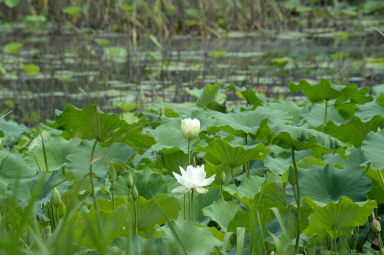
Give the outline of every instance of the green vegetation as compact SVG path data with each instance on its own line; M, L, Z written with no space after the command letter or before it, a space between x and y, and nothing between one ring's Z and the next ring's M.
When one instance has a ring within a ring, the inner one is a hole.
M355 85L334 85L325 79L315 85L304 81L288 85L291 92L305 94L299 101L269 99L250 89L244 90L232 84L207 85L195 103L153 105L147 112L133 112L134 120L130 125L117 114L103 113L94 104L80 110L69 104L62 111L56 110L55 119L32 129L12 121L0 120L1 140L0 161L0 208L1 254L248 254L292 254L296 253L313 254L380 254L382 250L382 231L384 182L383 175L384 162L382 158L384 117L383 93L371 94L368 88L359 88ZM243 103L229 105L221 102L221 94L232 91ZM181 120L190 117L197 120Z

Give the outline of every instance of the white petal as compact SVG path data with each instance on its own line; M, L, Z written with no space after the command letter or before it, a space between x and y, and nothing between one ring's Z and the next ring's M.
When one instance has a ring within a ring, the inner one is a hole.
M178 174L174 172L172 172L174 176L178 182L179 184L184 185L185 185L185 182L183 177Z
M195 189L194 190L199 193L207 193L208 191L209 190L201 187L195 187Z
M194 178L194 173L195 169L192 165L188 165L190 166L187 166L185 177L185 180L189 182L193 182Z
M186 173L184 169L180 166L179 165L179 169L182 176L185 177Z
M175 188L171 191L173 192L182 193L186 193L190 191L191 190L183 186L179 186Z
M204 179L201 183L200 185L202 186L206 186L210 184L214 181L215 177L215 173L214 175L207 179Z

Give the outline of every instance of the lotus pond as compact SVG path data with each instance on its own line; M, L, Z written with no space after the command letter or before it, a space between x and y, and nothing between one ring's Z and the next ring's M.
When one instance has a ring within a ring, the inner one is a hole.
M289 90L302 98L295 101L270 99L251 89L242 88L235 85L218 83L206 86L196 102L179 104L158 104L143 112L130 113L129 123L115 113L102 113L95 104L79 109L70 104L55 112L55 118L32 129L4 118L0 119L1 141L0 160L0 254L296 254L381 254L384 193L383 161L384 127L384 86L359 88L355 85L335 85L324 79L314 85L304 80L299 83L289 83ZM220 102L223 94L232 94L240 103L228 104Z

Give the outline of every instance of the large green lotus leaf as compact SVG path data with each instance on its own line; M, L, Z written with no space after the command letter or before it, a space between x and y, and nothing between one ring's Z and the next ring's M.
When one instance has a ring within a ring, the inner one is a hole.
M299 169L299 178L301 198L310 197L312 200L321 205L331 202L338 201L341 196L345 196L348 197L354 201L365 201L370 188L371 181L365 174L361 167L351 167L347 166L343 169L339 169L329 165L323 167L314 165L308 169ZM287 196L287 200L295 204L294 193L291 185L287 185L286 190Z
M198 100L197 105L197 106L201 107L205 107L212 103L214 103L216 99L218 93L221 86L221 83L217 83L213 84L208 84L204 89Z
M345 99L344 101L356 104L363 104L369 102L373 100L372 96L368 87L363 87L359 88L356 84L349 84L343 89L342 94L343 99Z
M319 147L331 150L335 150L345 145L338 140L330 136L319 131L301 126L300 127L288 125L273 125L269 126L266 118L261 124L257 134L257 139L270 144L274 144L286 149L304 150Z
M170 171L177 172L179 172L179 168L180 166L184 168L184 169L187 167L188 163L188 155L186 154L178 148L174 147L173 149L162 149L160 153L163 154L157 159L156 163L156 167L160 169L164 168Z
M209 206L204 208L202 213L206 216L210 217L213 221L217 222L222 229L223 229L225 233L227 231L227 227L229 223L234 217L237 212L240 208L239 204L233 201L226 201L222 199L219 199Z
M289 113L287 114L291 117L289 121L296 125L299 121L301 117L302 111L302 107L299 107L296 103L291 100L288 99L286 100L270 101L264 104L266 109L283 111ZM280 121L285 122L285 119L281 119Z
M72 140L66 140L60 136L51 136L48 141L45 141L44 143L46 151L47 161L49 170L52 171L58 170L66 165L66 158L71 152L75 150L77 143ZM43 150L42 146L36 146L30 151L36 158L40 167L45 170L45 163ZM29 160L32 164L36 164L34 160L30 156Z
M323 79L317 84L312 85L308 82L304 80L301 80L299 84L292 83L289 83L289 88L291 92L295 92L302 91L307 96L310 101L314 103L318 103L324 100L329 100L337 98L341 95L342 95L342 90L346 87L344 86L331 84L328 80Z
M356 105L356 116L360 118L362 121L366 122L370 120L377 115L382 116L384 116L384 109L380 104L379 102L375 101L374 102L370 102L362 105Z
M269 180L263 183L255 197L250 201L248 201L247 205L250 209L248 211L238 210L235 216L228 225L227 229L232 232L236 231L237 227L245 227L247 232L249 231L250 223L250 211L259 213L260 222L256 221L255 223L257 227L260 223L267 224L272 221L275 217L271 209L272 208L276 208L280 211L284 211L287 205L286 200L284 189L284 184L272 175Z
M260 190L261 185L265 182L265 177L255 176L250 176L244 178L239 186L236 186L233 184L228 185L224 187L224 190L234 196L242 200L242 198L247 198L248 200L253 199Z
M152 199L156 195L160 193L167 193L169 189L168 190L168 186L175 178L157 173L153 172L149 169L146 169L138 171L125 171L120 175L118 176L117 181L114 186L114 190L116 195L127 196L130 192L127 185L128 179L128 173L130 172L132 176L135 185L138 191L139 195L147 199Z
M223 130L229 133L240 136L244 136L245 133L256 134L261 122L268 117L271 123L282 124L292 121L293 117L287 112L277 109L272 109L268 107L259 107L254 111L240 112L228 113L226 114L217 112L212 115L213 120L208 123L207 131L210 133L215 133L220 130Z
M236 92L236 95L240 98L246 100L247 104L249 105L258 106L262 105L264 100L263 99L257 92L249 88L238 88Z
M7 121L3 118L0 118L0 130L6 138L8 144L12 144L17 143L24 133L30 133L30 131L25 125L19 124L13 121Z
M146 199L140 196L138 200L138 225L139 231L144 231L148 229L151 229L157 224L161 225L166 223L167 220L172 220L176 219L179 213L180 209L180 205L178 200L174 198L168 196L164 194L157 194L154 198L150 200L146 200ZM133 213L133 208L132 203L130 207Z
M173 220L177 218L180 210L180 205L178 200L163 194L158 194L151 199L147 200L141 196L138 197L137 204L137 223L139 234L145 237L152 237L154 234L154 227L157 225L161 225L165 224L167 220ZM135 230L135 225L133 224L135 221L135 207L133 199L124 197L117 197L117 210L123 208L125 212L124 212L119 219L115 218L116 221L120 221L125 225L127 230L130 226L133 233ZM103 209L103 214L113 213L107 208L112 208L112 204L104 199L100 199L102 203L99 209ZM122 232L122 227L116 231L118 232ZM122 198L126 203L120 203ZM116 212L115 216L119 216L119 212ZM123 219L128 218L127 221Z
M135 151L127 145L123 143L115 143L108 147L102 147L98 145L96 147L94 156L93 161L93 173L99 177L104 178L108 170L112 163L117 162L126 162ZM85 175L89 173L89 162L92 150L93 142L84 140L72 153L67 156L68 164L68 170L72 172L76 179L80 179Z
M338 168L361 168L361 166L367 162L367 160L361 148L356 148L352 146L353 147L349 147L346 151L346 156L348 157L342 156L338 153L327 154L323 156L325 164L329 164L334 166Z
M368 134L363 142L362 149L368 160L372 165L375 169L383 169L384 167L384 159L383 155L384 149L384 130L379 131L381 132L371 132Z
M328 122L326 128L325 126L324 132L350 145L354 145L356 147L360 147L363 141L369 132L373 131L377 131L378 127L383 128L384 126L384 118L381 116L375 116L370 121L364 122L359 118L355 116L347 123L338 125L332 121Z
M1 150L0 151L0 177L5 178L16 178L31 177L35 175L37 171L37 167L33 166L32 166L25 161L21 154L19 154L15 152L10 152L4 149L3 149Z
M163 228L166 234L166 237L174 242L180 242L184 249L187 254L196 255L204 255L209 254L213 250L215 246L219 246L223 243L215 237L212 232L208 227L202 226L197 225L191 221L184 220L180 218L176 222L171 222L172 230L168 223Z
M42 205L46 203L50 200L52 190L55 186L62 194L70 189L70 184L63 175L59 172L54 172L46 174L41 188L39 191L37 198L34 205L34 209L37 215L41 218L46 219L42 207ZM11 193L17 185L17 193L16 191L18 201L22 207L27 206L36 187L36 186L43 176L44 174L43 172L39 172L38 174L31 178L21 179L18 184L12 184Z
M380 204L384 203L384 185L381 177L379 171L380 171L382 176L384 176L384 170L376 170L370 167L366 172L367 176L371 179L371 189L369 193L368 194L368 198L375 201Z
M276 157L271 157L273 156L269 155L265 158L264 162L264 166L266 167L274 173L278 174L282 174L290 167L288 166L292 164L292 162L290 159L284 158L280 156Z
M155 129L152 133L155 139L156 144L151 147L151 150L158 151L163 151L164 154L168 151L162 149L172 149L176 147L183 151L186 155L188 152L188 140L182 135L181 128L181 119L177 118L164 118L162 124ZM196 146L196 142L198 138L191 140L190 148L194 148Z
M313 213L310 216L310 223L304 232L307 236L312 236L315 232L319 235L325 235L327 232L333 239L336 231L336 237L349 231L355 227L363 225L368 221L368 217L373 213L373 209L377 207L376 202L370 200L363 202L354 202L350 199L344 196L343 196L336 202L331 202L324 206L320 206L309 198L305 199L314 209Z
M368 194L368 198L376 201L377 203L382 204L384 203L384 184L381 178L379 171L380 171L382 176L384 176L384 170L375 170L371 168L369 168L367 172L367 178L368 176L371 180L372 181L371 188L370 192Z
M321 102L323 103L315 104L311 104L302 115L302 119L305 121L304 125L308 127L316 127L320 126L324 124L325 102ZM328 104L327 115L327 121L332 120L338 123L344 123L345 119L337 112L333 104Z
M97 249L100 245L101 238L104 244L109 245L119 236L127 236L127 229L126 225L127 219L132 219L134 216L129 214L133 212L122 206L117 207L114 212L112 209L112 203L104 198L100 198L98 198L98 202L99 210L103 213L96 213L93 209L89 212L78 213L76 216L76 226L73 230L73 240L87 247ZM115 204L119 204L125 201L119 197L116 197ZM109 206L110 210L106 210ZM97 224L98 222L102 224Z
M207 160L217 165L222 164L226 165L232 168L238 167L251 160L263 160L269 152L269 149L262 143L252 146L231 146L227 141L220 139L215 139L210 142L208 146L204 147L199 146L198 150L207 154L203 157Z
M103 113L98 109L97 105L89 105L83 109L79 109L70 104L67 104L62 112L56 110L55 117L55 122L51 124L53 127L64 130L63 135L67 139L74 137L91 140L95 139L104 146L108 146L113 143L118 142L122 142L126 143L136 150L148 149L154 142L152 137L141 132L141 128L139 124L135 124L129 125L116 114Z

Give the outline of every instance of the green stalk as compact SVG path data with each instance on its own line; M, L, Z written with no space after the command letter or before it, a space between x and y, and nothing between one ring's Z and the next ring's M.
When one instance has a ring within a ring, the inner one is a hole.
M188 199L189 207L188 205L189 213L189 220L191 220L191 206L192 208L191 203L191 196L189 192L188 194Z
M138 235L138 211L137 200L134 199L134 203L135 219L135 234Z
M90 158L89 167L89 175L91 187L91 196L93 200L96 212L97 211L98 211L97 203L96 201L96 197L94 189L93 174L93 170L92 165L93 167L93 161L95 150L97 144L97 140L96 139L93 145Z
M300 188L298 175L298 171L295 158L295 150L293 146L292 149L292 160L294 168L296 179L296 185L293 185L292 185L294 190L296 186L296 189L297 193L295 197L297 206L297 225L296 238L295 249L297 255L299 252L300 231L300 216L301 211L300 195Z
M328 104L328 100L325 101L325 105L324 120L324 124L325 126L327 122L327 118Z
M190 139L188 139L188 165L191 165L190 148Z
M246 162L245 161L244 166L247 176L248 178L250 175L249 162L250 161ZM246 146L248 142L246 141L248 140L247 137L247 133L245 133L245 137L244 142Z
M47 155L45 146L43 138L41 132L40 135L42 143L43 154L45 166L46 168L46 172L50 171L47 169L49 169L48 166Z
M194 204L193 199L194 195L194 191L192 189L191 196L191 219L194 223Z
M186 195L184 192L184 221L186 218Z
M356 250L358 238L360 229L358 225L357 227L357 231L355 231L356 235L354 244L354 248L352 249Z
M114 187L113 189L114 185L114 181L112 181L111 184L111 188L112 202L113 211L115 211L115 206L114 191Z

